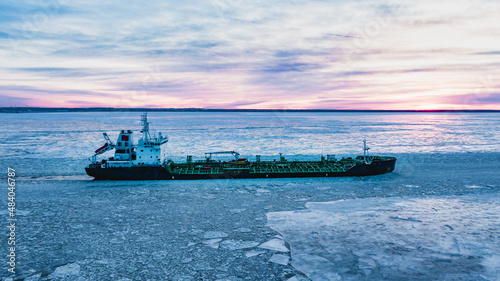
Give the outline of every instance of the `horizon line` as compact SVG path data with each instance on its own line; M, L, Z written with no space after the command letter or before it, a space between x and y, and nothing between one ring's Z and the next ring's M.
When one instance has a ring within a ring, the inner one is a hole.
M398 110L362 109L294 109L235 109L213 108L149 108L145 107L143 108L139 107L135 108L95 107L79 107L75 108L69 107L17 107L14 106L10 107L0 107L0 113L30 113L53 112L122 112L133 111L131 112L140 111L155 111L159 112L163 111L176 112L188 111L193 112L274 112L278 111L282 112L286 111L293 112L389 112L420 112L424 113L441 112L500 112L500 110L492 109L446 109L424 110L416 110L402 109Z

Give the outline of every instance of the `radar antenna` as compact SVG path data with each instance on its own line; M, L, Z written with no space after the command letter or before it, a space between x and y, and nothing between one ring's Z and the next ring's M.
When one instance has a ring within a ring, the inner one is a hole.
M364 145L363 150L364 148L364 153L363 158L365 163L367 164L371 164L371 160L369 156L368 151L370 149L366 144L366 140L363 140Z
M143 140L147 141L148 140L151 138L149 131L149 123L147 120L147 113L143 113L142 115L141 113L141 124L143 127L141 131L143 134Z

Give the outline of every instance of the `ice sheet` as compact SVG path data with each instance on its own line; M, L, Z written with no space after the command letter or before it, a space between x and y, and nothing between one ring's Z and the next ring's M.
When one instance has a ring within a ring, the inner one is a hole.
M365 278L372 280L394 280L411 278L420 279L453 280L499 280L500 229L500 204L497 196L485 195L447 197L443 196L428 198L378 198L343 200L323 203L306 203L307 210L268 213L268 225L280 232L291 245L292 265L307 275L313 280L334 280L338 277L343 280Z

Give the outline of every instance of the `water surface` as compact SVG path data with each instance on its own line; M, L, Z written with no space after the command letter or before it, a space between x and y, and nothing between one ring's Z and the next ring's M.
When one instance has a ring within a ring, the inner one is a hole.
M108 132L113 142L121 129L140 130L140 114L135 112L93 113L56 113L0 114L0 152L3 156L2 168L13 167L17 172L18 234L18 278L83 280L309 280L341 279L346 280L397 280L405 276L410 279L461 280L498 280L499 215L500 161L500 115L496 113L369 113L209 112L150 112L151 128L169 134L168 155L177 162L189 154L200 160L207 151L234 150L249 158L259 154L268 159L277 158L280 151L289 159L318 159L322 153L349 156L362 154L362 140L367 139L373 154L398 156L396 170L390 174L360 178L264 179L201 181L92 181L83 170L94 150L103 144L102 132ZM5 195L0 204L8 206ZM2 248L7 249L7 241L3 240ZM8 276L5 269L0 276Z

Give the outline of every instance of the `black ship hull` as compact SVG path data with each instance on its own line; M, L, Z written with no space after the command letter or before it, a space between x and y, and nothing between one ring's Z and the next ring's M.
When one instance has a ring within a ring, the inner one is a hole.
M88 175L92 176L97 180L187 180L210 179L236 179L259 178L293 178L316 177L335 177L358 176L365 176L378 175L392 172L395 167L396 158L392 157L384 157L384 159L374 160L369 164L363 163L355 164L344 170L337 170L307 171L284 171L272 172L272 169L262 172L256 172L249 169L232 170L228 170L217 172L208 171L193 173L183 172L170 169L166 166L144 166L122 167L103 167L100 165L91 165L85 169ZM319 161L318 164L323 164Z

